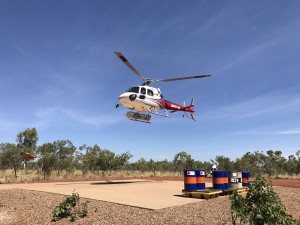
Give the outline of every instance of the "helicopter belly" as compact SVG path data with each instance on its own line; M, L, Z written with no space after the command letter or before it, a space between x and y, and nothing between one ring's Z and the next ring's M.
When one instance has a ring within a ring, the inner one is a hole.
M119 98L119 102L125 107L130 109L142 112L152 112L160 109L160 105L158 103L151 99L144 99L136 98L134 99L129 96L122 96L122 94Z

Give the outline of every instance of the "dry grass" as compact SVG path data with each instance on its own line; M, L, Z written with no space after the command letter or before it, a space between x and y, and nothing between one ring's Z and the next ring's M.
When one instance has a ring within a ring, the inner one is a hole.
M300 180L300 173L299 175L295 175L281 174L282 175L273 176L270 178L283 179L287 179L296 180Z
M83 174L81 170L76 170L71 172L63 171L58 176L56 171L53 171L50 176L48 176L44 180L44 174L35 170L27 170L25 175L22 169L17 172L17 177L14 176L14 170L0 170L0 183L14 183L27 182L49 180L53 181L66 180L95 180L101 178L138 178L153 177L154 173L151 171L147 171L143 172L139 171L129 171L125 170L117 171L113 171L106 173L103 177L101 172L97 173L87 172L89 173ZM156 171L154 175L160 177L177 176L183 176L179 173L173 172L166 172ZM275 176L269 178L283 179L300 180L300 175L295 175L291 176L287 174Z
M66 180L93 180L101 178L137 178L150 177L154 176L154 172L145 171L147 172L135 171L128 171L124 170L120 171L112 171L102 176L102 173L94 173L90 172L83 174L81 170L76 170L71 172L63 171L58 175L56 171L53 171L50 176L47 176L45 180L43 173L39 172L35 170L27 170L25 175L23 170L19 170L17 173L17 177L15 177L13 170L0 170L0 183L14 183L27 182L38 181L49 180L53 181ZM181 176L177 173L167 172L155 172L155 176L163 177L172 176Z

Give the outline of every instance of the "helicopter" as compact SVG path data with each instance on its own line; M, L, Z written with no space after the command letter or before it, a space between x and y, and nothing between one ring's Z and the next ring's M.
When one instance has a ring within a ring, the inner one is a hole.
M211 76L211 74L206 74L194 76L189 76L176 78L158 79L145 78L140 72L135 69L123 55L120 51L115 51L116 56L124 63L139 77L143 80L143 84L131 87L119 96L119 104L115 105L117 109L121 105L133 111L127 112L126 117L131 120L146 123L150 123L151 118L151 114L165 117L170 118L172 117L168 114L168 110L171 113L180 111L183 112L186 117L195 121L194 112L194 99L192 99L190 105L186 106L185 107L185 103L182 105L166 100L163 96L160 89L150 86L150 84L158 82L168 82L189 79L202 78ZM159 114L159 110L164 110L164 114L160 113ZM186 113L190 113L189 117Z

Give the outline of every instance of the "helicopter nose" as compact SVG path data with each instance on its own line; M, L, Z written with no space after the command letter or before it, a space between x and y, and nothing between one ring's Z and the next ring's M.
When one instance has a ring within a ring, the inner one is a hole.
M119 101L123 99L128 99L128 98L127 94L124 93L119 96Z
M119 103L123 106L127 108L133 109L136 108L136 104L139 104L135 101L137 98L137 94L133 93L124 93L119 96Z
M129 98L127 94L124 93L119 96L119 102L123 105L127 103L125 102L127 102Z

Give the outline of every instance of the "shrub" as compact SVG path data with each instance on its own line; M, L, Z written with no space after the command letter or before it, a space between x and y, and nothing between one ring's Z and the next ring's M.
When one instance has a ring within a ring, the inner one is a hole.
M52 221L56 221L63 218L67 218L72 222L76 220L76 214L77 214L82 218L86 216L87 216L87 203L82 203L81 208L83 209L75 210L75 208L78 204L80 198L78 193L75 193L75 190L74 190L71 196L65 196L65 198L63 202L62 202L54 208L53 213L53 217Z
M247 224L255 225L274 224L299 224L298 222L292 219L291 215L288 214L284 206L281 202L279 196L275 193L271 184L264 178L261 177L250 183L248 192L244 198L236 193L230 196L231 204L231 211L232 223L236 224L239 217L241 222Z

